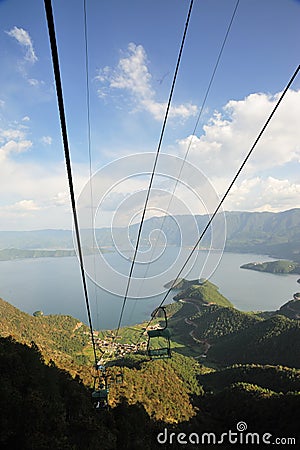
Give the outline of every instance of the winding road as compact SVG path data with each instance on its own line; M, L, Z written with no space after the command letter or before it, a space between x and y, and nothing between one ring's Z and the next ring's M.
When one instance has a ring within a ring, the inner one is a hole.
M194 333L198 327L196 323L191 320L187 318L184 319L184 320L186 324L190 325L194 327L194 329L189 332L189 334L195 342L202 344L204 347L203 352L202 350L202 355L206 355L211 346L211 344L205 339L201 340L195 337ZM200 312L200 308L198 304L192 301L188 298L180 300L183 301L181 302L193 304L197 310L197 312Z

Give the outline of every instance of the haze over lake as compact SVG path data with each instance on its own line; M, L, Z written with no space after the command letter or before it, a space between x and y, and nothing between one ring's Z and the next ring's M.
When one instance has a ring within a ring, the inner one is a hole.
M0 297L22 310L31 314L36 310L41 310L46 314L69 314L87 323L87 318L78 262L77 257L63 257L61 258L46 258L5 261L0 262L1 271L0 292ZM224 253L219 265L209 280L218 286L221 293L231 301L235 307L243 311L270 310L275 310L292 298L298 287L297 283L298 275L277 275L240 269L241 264L255 261L260 262L274 260L264 255ZM98 287L88 279L88 284L94 328L115 328L117 325L123 298L110 293ZM126 306L122 325L132 325L149 319L151 313L163 298L163 293L149 298L128 299ZM187 278L192 279L199 277L199 267L193 267ZM171 263L174 254L174 249L167 249ZM112 260L117 260L117 255L112 252L108 257ZM160 277L158 291L162 292L163 288ZM170 273L164 281L170 281ZM159 259L156 263L156 272L159 264ZM202 252L204 260L207 252ZM171 301L173 294L167 302ZM153 284L157 279L153 278ZM98 282L101 277L97 276Z

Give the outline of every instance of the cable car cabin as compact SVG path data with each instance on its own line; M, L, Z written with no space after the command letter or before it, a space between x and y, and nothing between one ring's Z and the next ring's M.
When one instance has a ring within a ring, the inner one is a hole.
M148 354L151 359L156 359L171 358L171 352L170 348L159 348L155 349L148 349Z
M148 336L147 351L148 356L152 359L169 358L171 357L170 338L171 334L169 329L167 327L167 318L164 306L157 309L161 309L162 309L164 314L165 323L165 327L147 331ZM153 348L152 345L154 338L162 338L166 345L163 347L159 347ZM156 309L155 315L157 313Z
M102 376L98 377L94 377L94 385L92 395L92 399L93 405L97 411L98 410L108 409L109 406L108 401L109 387L108 385L107 376L101 377Z
M98 389L100 390L95 390L92 394L92 399L94 406L96 410L107 409L108 407L108 397L109 389Z

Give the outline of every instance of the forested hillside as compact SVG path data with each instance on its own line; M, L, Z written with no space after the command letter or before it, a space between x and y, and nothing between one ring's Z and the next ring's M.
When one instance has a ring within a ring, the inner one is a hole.
M217 286L212 283L208 281L204 281L192 280L193 281L182 280L179 286L183 286L178 294L174 295L174 300L179 301L177 300L187 299L198 302L196 304L215 304L226 307L233 307L232 303L221 294L219 292Z
M0 444L3 449L19 448L42 449L98 449L100 441L103 449L151 449L164 448L157 441L157 433L192 433L213 432L220 435L230 429L235 429L238 421L244 420L252 431L263 433L267 431L274 436L290 436L299 439L297 416L293 412L300 407L299 322L274 314L266 319L258 314L241 312L231 307L224 307L207 302L208 289L201 300L188 299L167 305L168 323L171 331L172 359L150 361L145 351L137 351L110 361L106 368L113 376L122 368L123 384L110 384L109 399L110 408L97 413L91 404L92 381L95 374L89 340L88 327L69 316L29 316L2 300L0 304L0 319L1 331L0 348L0 406L2 411ZM120 330L120 343L141 334L142 325ZM108 339L111 332L101 332L100 337ZM182 448L181 444L174 442L171 448ZM160 319L154 320L154 326L158 326ZM211 448L204 440L203 448ZM195 446L187 444L185 448L189 449Z
M253 313L242 312L234 308L224 308L217 305L211 305L210 307L203 308L190 319L197 325L195 333L198 338L205 339L209 339L213 343L226 336L236 335L239 331L249 329L258 322L260 322L262 319Z
M224 368L224 369L216 371L211 371L205 374L199 376L199 380L205 391L211 391L218 392L231 385L238 382L241 382L259 386L263 388L271 390L278 393L286 393L294 391L300 391L300 372L298 369L279 366L252 364L248 364L244 365L240 364Z
M269 319L257 322L252 326L241 330L240 332L222 339L215 343L209 350L208 355L210 358L223 364L246 363L272 364L300 368L300 323L296 320L291 320L283 316L277 315Z
M294 299L291 300L286 303L280 307L279 313L291 319L300 319L300 306L299 293L294 294Z
M56 363L63 367L68 363L70 368L72 364L81 364L87 360L83 353L83 349L87 346L90 339L89 328L84 324L71 316L56 315L40 316L32 316L19 310L4 300L0 299L0 337L12 336L16 341L30 345L32 341L36 344L47 361L53 359Z
M151 449L151 420L140 405L132 406L122 404L110 412L103 412L102 417L92 408L90 392L78 379L73 379L67 372L57 368L54 364L46 365L40 353L36 347L30 347L16 342L8 338L0 338L0 406L1 410L0 419L0 447L4 450L18 449L49 450L99 449L99 442L102 450L106 450L122 448L140 448Z
M114 399L110 409L97 412L91 407L90 392L78 379L73 380L68 373L51 365L45 365L42 357L36 347L31 348L15 342L8 338L0 338L0 426L1 430L0 443L2 449L25 448L36 450L50 449L57 450L98 450L100 442L103 450L127 449L131 450L169 448L158 443L157 438L159 433L176 436L180 433L197 433L202 440L202 433L212 432L219 436L230 429L235 430L238 422L243 420L252 432L261 433L269 432L272 437L293 437L296 443L299 438L297 411L300 405L300 396L289 389L299 387L299 372L284 368L243 367L228 369L228 374L213 372L201 375L199 381L205 387L206 393L199 387L199 383L189 375L188 381L177 382L185 373L191 372L192 366L182 367L182 360L158 361L154 364L144 362L142 366L126 370L126 381L119 392L119 403L114 404ZM192 406L178 423L157 419L143 405L148 402L156 413L171 414L172 408L177 409L177 414L184 410L187 399ZM201 448L212 448L205 437ZM178 449L183 447L175 440L170 448ZM274 390L262 387L269 381ZM184 448L191 449L196 445L187 443ZM173 376L178 370L178 362L181 367L177 376ZM177 383L178 387L173 393L171 391ZM231 447L225 441L223 448ZM281 392L291 391L286 394L278 393L279 388ZM197 385L197 394L192 394ZM247 380L240 383L239 379Z

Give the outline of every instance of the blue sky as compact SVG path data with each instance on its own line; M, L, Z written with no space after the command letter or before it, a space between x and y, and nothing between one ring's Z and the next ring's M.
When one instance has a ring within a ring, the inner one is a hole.
M300 45L299 33L300 2L295 0L241 0L205 108L195 135L191 136L236 0L195 0L189 29L161 152L182 158L191 142L188 161L198 167L211 182L219 195L223 193L240 163L252 144L282 90L299 63ZM1 166L0 229L72 228L64 163L43 0L1 0L0 5L0 156ZM136 153L155 152L157 145L189 3L184 0L119 0L103 1L87 0L87 19L92 161L94 171L110 163L114 172L114 160ZM300 206L300 175L299 168L300 146L300 76L298 76L279 111L225 205L228 210L278 211ZM53 0L53 4L68 128L77 195L89 179L87 108L83 0ZM127 183L120 183L109 195L97 225L109 225L113 213L124 199L147 186L147 177L131 177ZM189 208L194 214L204 212L196 201L190 200ZM155 186L171 190L169 181L158 179ZM187 202L187 194L180 185L175 193ZM152 201L153 213L162 200L154 195Z

